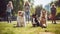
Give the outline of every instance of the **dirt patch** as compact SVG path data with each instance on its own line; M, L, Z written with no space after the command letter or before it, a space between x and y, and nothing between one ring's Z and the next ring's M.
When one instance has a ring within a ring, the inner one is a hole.
M38 34L53 34L55 33L49 32L41 32Z

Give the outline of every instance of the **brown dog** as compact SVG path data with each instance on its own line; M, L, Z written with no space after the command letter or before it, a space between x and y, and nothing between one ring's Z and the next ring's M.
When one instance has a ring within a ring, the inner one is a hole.
M40 23L42 27L46 27L46 24L47 14L46 10L43 9L41 12L40 21Z

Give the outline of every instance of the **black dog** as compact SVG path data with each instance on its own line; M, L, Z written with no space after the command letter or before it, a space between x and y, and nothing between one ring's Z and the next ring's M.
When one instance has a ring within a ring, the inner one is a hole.
M33 27L37 26L41 26L40 25L38 21L37 16L38 15L34 14L32 16L32 23Z

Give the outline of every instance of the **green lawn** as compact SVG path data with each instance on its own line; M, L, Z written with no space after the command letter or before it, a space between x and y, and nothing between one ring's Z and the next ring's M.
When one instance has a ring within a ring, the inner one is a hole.
M46 26L48 27L43 29L40 27L32 27L31 22L29 25L28 23L26 27L13 27L16 26L16 21L13 21L11 24L6 22L0 22L0 34L39 34L41 32L45 32L45 30L46 30L53 33L58 34L60 34L60 24L51 24L51 23ZM50 22L50 21L49 20L49 22Z
M60 13L60 7L57 7L57 14Z

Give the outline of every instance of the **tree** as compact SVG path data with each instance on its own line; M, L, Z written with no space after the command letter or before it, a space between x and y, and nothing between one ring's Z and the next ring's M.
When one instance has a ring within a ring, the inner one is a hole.
M13 13L17 13L18 10L23 10L24 1L22 0L13 0L14 10L12 11L16 11Z
M13 5L13 12L12 10L13 14L16 14L18 10L23 10L23 6L24 2L23 0L0 0L0 17L2 17L6 16L6 6L7 8L6 4L7 5L9 1L12 1Z
M39 18L40 16L40 15L42 8L42 4L41 6L37 6L35 9L35 13Z
M6 16L6 6L9 0L0 0L0 17L2 17Z
M54 1L55 5L59 7L60 7L60 0L56 0L58 1Z
M30 15L31 15L35 12L35 8L33 8L34 2L33 4L34 0L28 0L28 1L30 4L30 13L31 11Z
M54 2L57 7L57 11L56 16L59 17L60 17L60 0L56 0L58 1L54 1ZM53 2L50 3L50 4L51 5Z

